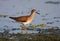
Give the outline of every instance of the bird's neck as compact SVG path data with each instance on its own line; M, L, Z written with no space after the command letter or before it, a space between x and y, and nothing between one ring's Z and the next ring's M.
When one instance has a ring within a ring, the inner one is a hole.
M35 15L35 12L33 12L29 15L32 17L36 16Z

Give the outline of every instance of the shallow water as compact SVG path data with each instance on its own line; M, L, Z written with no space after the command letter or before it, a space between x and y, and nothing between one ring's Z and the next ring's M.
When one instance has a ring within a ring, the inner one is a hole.
M0 14L7 14L8 16L7 17L1 16L0 19L0 26L1 30L0 28L1 32L3 29L7 29L11 30L13 28L21 28L20 25L22 25L17 22L13 20L8 18L10 16L18 16L25 15L29 15L31 10L34 8L41 14L39 15L35 15L35 17L32 23L30 23L35 25L38 24L43 24L41 23L46 24L48 25L42 29L48 28L55 27L59 27L60 29L60 4L52 4L54 3L50 4L51 3L47 4L46 2L49 0L31 0L30 1L28 0L25 1L21 0L0 0ZM55 1L55 0L50 0L48 1L54 1L55 2ZM56 2L60 2L59 1L59 0L57 0ZM42 27L38 27L36 28L40 28ZM29 31L31 34L32 32L31 30L31 32ZM18 31L17 29L16 34ZM38 19L38 23L37 21ZM13 30L12 32L14 32ZM49 26L50 27L48 27L48 26Z

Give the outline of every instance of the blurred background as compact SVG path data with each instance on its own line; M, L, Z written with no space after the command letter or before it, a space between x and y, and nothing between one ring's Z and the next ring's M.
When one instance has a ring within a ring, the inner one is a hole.
M36 9L40 13L40 15L37 15L36 13L34 20L32 22L30 25L26 25L27 29L28 29L28 33L39 33L39 31L41 31L41 29L60 29L60 0L0 0L0 33L3 33L4 31L9 31L9 33L22 33L23 32L24 34L25 32L21 30L22 27L21 27L21 24L11 19L9 17L18 17L19 16L29 15L31 12L32 9ZM46 33L46 32L44 34L49 34L49 32ZM57 32L59 33L60 30L58 31ZM44 30L42 30L43 32ZM41 33L41 32L40 32Z

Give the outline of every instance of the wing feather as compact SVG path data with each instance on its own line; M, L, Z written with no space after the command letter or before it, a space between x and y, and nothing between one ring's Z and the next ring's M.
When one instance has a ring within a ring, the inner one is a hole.
M8 17L15 20L19 22L26 22L27 21L29 16L23 16L19 17Z

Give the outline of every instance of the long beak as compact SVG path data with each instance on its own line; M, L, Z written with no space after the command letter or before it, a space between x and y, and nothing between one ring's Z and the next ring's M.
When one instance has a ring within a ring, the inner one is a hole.
M40 13L36 12L36 13L40 15Z

